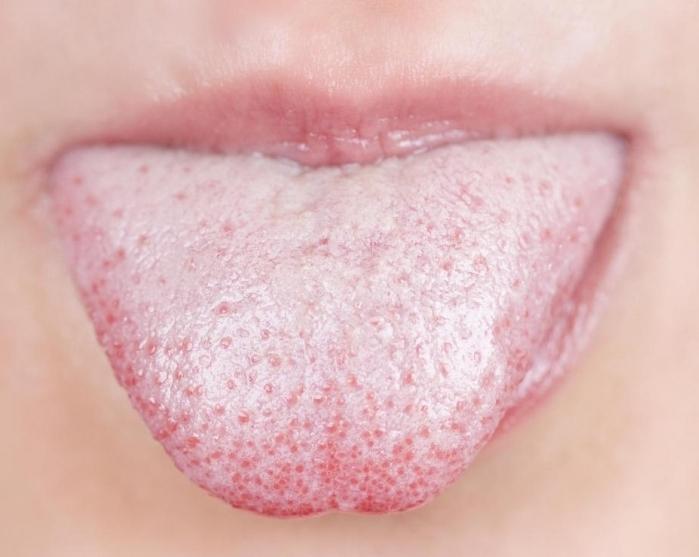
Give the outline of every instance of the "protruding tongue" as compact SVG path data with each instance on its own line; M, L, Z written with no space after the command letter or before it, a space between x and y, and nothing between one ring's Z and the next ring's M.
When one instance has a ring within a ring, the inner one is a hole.
M53 194L61 233L81 294L118 378L156 438L191 479L234 506L274 515L300 515L331 510L389 511L410 508L431 498L456 478L496 429L502 415L558 370L583 304L579 294L597 239L615 202L622 173L623 149L617 140L600 133L452 145L400 159L389 159L373 165L310 169L258 155L222 156L135 146L81 148L63 157L53 172Z

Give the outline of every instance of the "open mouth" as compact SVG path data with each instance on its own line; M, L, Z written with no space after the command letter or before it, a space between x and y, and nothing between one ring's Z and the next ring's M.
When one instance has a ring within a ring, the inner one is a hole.
M61 155L51 171L51 188L60 232L82 297L118 378L156 438L190 479L237 507L271 515L298 516L334 510L380 512L408 509L426 502L455 480L507 417L546 390L582 348L599 305L599 290L616 250L613 240L623 190L627 142L591 120L493 89L443 89L410 97L404 93L372 102L333 101L271 86L246 93L226 89L155 110Z

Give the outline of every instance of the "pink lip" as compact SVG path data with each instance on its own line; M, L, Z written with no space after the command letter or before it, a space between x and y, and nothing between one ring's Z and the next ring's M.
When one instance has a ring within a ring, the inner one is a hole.
M598 293L614 257L625 166L625 142L593 113L503 88L448 84L369 96L327 95L307 88L267 82L204 92L137 115L62 155L50 175L60 231L75 278L102 345L136 408L180 469L201 486L235 506L267 514L298 516L334 510L381 512L409 509L429 500L456 479L505 419L542 394L582 349L600 304Z
M588 106L575 105L558 98L503 85L446 80L423 86L397 83L369 94L364 91L348 89L331 93L321 87L303 83L293 78L273 80L263 76L249 79L242 83L203 89L168 101L135 108L127 118L121 115L82 140L87 143L112 143L151 144L222 153L255 152L287 158L309 166L372 162L388 156L398 156L457 141L529 136L570 131L607 130L621 135L622 124Z

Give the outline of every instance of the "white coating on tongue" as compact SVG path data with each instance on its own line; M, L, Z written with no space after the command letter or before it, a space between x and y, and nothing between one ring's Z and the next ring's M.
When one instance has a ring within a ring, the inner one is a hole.
M428 500L455 479L495 430L504 412L523 397L529 387L554 371L577 308L575 289L583 277L595 240L613 206L621 175L622 147L608 135L578 135L456 145L364 167L305 169L293 163L256 156L216 156L144 147L99 147L80 149L62 158L53 175L53 193L60 228L78 286L118 378L156 437L188 477L235 506L275 515L299 515L335 509L373 511L406 509Z

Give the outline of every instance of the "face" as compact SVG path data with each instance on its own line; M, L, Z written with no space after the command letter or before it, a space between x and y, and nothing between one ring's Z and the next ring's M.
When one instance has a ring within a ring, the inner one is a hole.
M699 395L695 387L699 358L699 158L698 8L695 2L360 2L128 2L66 3L59 10L38 2L6 0L0 8L0 72L6 84L0 102L0 303L0 401L3 444L1 519L12 526L0 538L0 547L15 554L311 555L592 554L691 554L699 549L695 526L699 510ZM289 521L266 515L318 515Z

